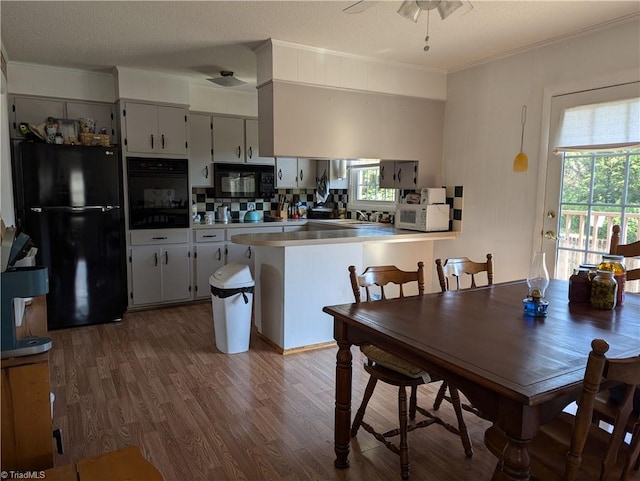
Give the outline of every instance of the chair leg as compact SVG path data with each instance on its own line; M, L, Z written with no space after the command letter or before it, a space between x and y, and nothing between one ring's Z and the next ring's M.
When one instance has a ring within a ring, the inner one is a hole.
M410 420L414 420L416 416L417 396L417 386L413 385L411 388L411 391L409 407L409 418Z
M455 387L449 385L449 391L452 402L457 419L458 423L458 429L460 433L461 440L467 457L471 457L473 455L473 451L470 439L464 419L463 419L461 403L458 391Z
M358 410L354 419L351 430L351 436L355 437L360 426L362 422L367 405L374 391L377 381L377 379L371 376L366 387L362 402Z
M406 390L405 386L399 386L398 395L399 422L400 428L400 436L399 451L401 471L401 480L409 480L409 463L408 440L407 404Z
M447 381L442 381L442 383L436 396L436 398L434 402L433 408L436 412L438 410L445 396L448 384Z

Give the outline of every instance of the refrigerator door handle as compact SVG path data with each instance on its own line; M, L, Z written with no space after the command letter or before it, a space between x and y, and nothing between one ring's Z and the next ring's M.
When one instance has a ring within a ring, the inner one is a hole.
M40 213L42 213L42 208L38 207L32 207L29 209L33 212Z

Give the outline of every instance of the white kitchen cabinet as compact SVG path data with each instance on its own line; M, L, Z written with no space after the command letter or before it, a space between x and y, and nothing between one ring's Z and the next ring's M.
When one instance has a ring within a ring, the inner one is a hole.
M191 296L190 261L190 247L188 243L188 231L184 229L172 229L170 230L139 230L130 232L130 239L131 247L129 259L130 277L130 294L129 299L130 305L135 307L145 305L190 300Z
M110 137L110 141L113 145L118 143L118 139L116 135L115 122L115 105L111 104L102 104L86 102L77 102L66 102L66 119L71 119L76 120L82 118L90 118L95 120L95 129L98 134L102 128L106 129L107 133ZM82 131L78 130L78 134Z
M244 163L244 120L240 118L222 117L212 117L213 127L213 162L236 163Z
M308 188L312 189L316 187L316 168L314 159L300 158L278 157L276 160L275 174L276 172L276 188L280 189L291 188Z
M382 160L380 163L380 187L384 188L407 189L418 189L418 169L419 163L416 161L400 161Z
M146 245L144 246L132 246L130 256L132 280L132 288L131 301L134 306L184 300L189 300L191 296L189 274L189 245L168 245L162 246Z
M241 263L249 266L253 277L255 270L255 251L253 246L242 245L233 243L232 238L235 235L243 234L266 233L283 233L283 226L266 226L268 227L242 228L230 228L226 230L227 250L226 263Z
M221 267L225 265L226 261L225 229L203 229L195 231L194 260L194 299L206 298L210 295L209 281L209 277Z
M275 161L273 157L261 157L259 152L258 135L258 121L254 119L247 119L228 117L224 117L212 116L213 130L213 158L214 162L234 163L245 163L266 164L273 165Z
M245 131L245 146L246 162L267 165L274 165L276 160L272 157L261 156L259 146L259 133L258 126L259 124L257 119L244 119Z
M81 118L91 118L95 120L97 130L105 128L110 136L110 143L118 143L115 128L115 104L93 102L71 101L60 99L53 99L24 97L16 95L10 98L12 114L11 134L12 138L24 138L19 129L19 124L23 122L38 125L45 122L47 118L77 120ZM78 140L80 131L78 131Z
M123 112L125 129L124 140L125 148L128 153L147 153L185 156L187 152L187 112L183 107L163 106L129 102L125 102Z
M189 119L189 169L190 183L192 186L207 187L213 187L213 174L212 170L213 150L213 127L211 116L207 114L195 114L191 113Z

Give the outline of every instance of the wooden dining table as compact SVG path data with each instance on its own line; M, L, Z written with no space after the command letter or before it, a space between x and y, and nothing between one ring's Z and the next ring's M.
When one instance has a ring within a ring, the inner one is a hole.
M640 354L640 295L627 294L624 304L613 310L597 310L586 304L568 303L568 281L551 280L545 296L549 302L547 317L529 317L524 314L522 301L527 293L526 281L514 281L481 288L432 294L366 303L326 306L322 311L334 317L334 336L338 346L336 369L335 414L335 467L349 468L352 373L351 346L368 343L378 346L446 379L464 393L467 398L507 434L508 444L493 480L530 480L528 445L541 426L560 413L565 406L578 399L592 340L599 337L610 344L609 357L628 357Z

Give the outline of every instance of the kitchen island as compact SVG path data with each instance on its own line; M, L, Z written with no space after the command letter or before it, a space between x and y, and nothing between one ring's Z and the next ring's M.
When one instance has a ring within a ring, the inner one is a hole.
M369 265L394 265L405 270L416 269L418 261L425 262L425 283L430 287L433 274L433 241L452 240L457 237L457 232L434 232L428 233L396 229L390 225L334 220L330 221L308 221L308 230L291 232L258 234L241 234L231 237L233 243L253 246L255 253L255 324L258 332L282 353L287 353L322 346L333 343L333 319L322 311L323 306L354 302L349 279L348 266L355 265L358 273Z

